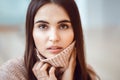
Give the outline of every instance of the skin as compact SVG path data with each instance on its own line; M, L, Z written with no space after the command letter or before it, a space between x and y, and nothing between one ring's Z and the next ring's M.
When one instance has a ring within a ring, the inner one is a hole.
M45 57L47 58L54 57L56 55L71 44L73 42L74 36L74 35L71 23L69 18L67 14L63 8L55 4L51 3L50 3L41 7L37 12L34 19L33 37L36 47L41 54ZM56 68L54 67L50 67L51 66L49 64L38 61L39 62L36 62L32 70L34 74L38 80L57 80L57 79L54 72L55 72ZM73 51L71 56L68 68L65 71L63 75L62 80L73 80L73 75L76 63L75 58L76 58L75 54L76 55L74 51ZM39 77L41 73L42 72L46 72L49 74L45 74L48 76L46 77L39 78L41 77ZM48 72L47 71L47 70L49 66L50 68ZM71 77L68 77L69 76Z
M74 38L74 35L70 20L68 16L64 10L64 9L57 5L53 4L47 4L45 5L39 9L36 15L35 16L34 22L33 35L34 41L37 48L40 53L47 58L53 57L54 56L60 52L64 49L69 45L70 45L70 42L71 44ZM49 50L46 48L50 48L51 47L60 47L60 49L54 49Z

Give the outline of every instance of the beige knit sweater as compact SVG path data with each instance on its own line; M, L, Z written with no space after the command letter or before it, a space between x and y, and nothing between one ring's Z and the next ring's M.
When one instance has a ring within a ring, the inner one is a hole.
M64 71L68 66L70 57L74 48L75 42L74 40L74 42L69 45L69 46L59 53L53 57L45 59L45 58L41 56L41 55L38 51L37 49L37 55L40 60L40 61L48 63L55 67L59 67L63 68Z
M23 57L19 57L21 58L18 58L10 60L1 66L0 67L0 80L27 80L27 71L26 71ZM52 65L56 67L62 67L66 68L68 66L69 58L74 47L75 42L74 42L59 54L54 57L53 57L49 59L42 59L41 57L41 61L50 63Z
M16 58L8 61L1 66L0 67L0 80L27 80L26 76L27 78L27 72L25 68L23 57L20 58Z

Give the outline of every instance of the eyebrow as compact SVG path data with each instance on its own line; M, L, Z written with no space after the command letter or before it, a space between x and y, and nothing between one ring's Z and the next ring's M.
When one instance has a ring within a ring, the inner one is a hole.
M69 20L62 20L58 22L58 24L63 23L71 23L71 21Z
M42 20L39 20L34 23L45 23L50 24L46 21Z
M69 20L62 20L58 22L57 23L57 24L64 23L71 23L71 21ZM34 23L44 23L49 24L49 22L43 20L39 20Z

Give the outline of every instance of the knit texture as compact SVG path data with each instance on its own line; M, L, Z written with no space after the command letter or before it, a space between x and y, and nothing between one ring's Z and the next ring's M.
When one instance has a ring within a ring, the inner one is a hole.
M27 71L26 71L24 62L23 57L19 58L18 58L10 60L2 65L1 67L0 65L0 80L27 80Z
M61 52L56 55L56 56L49 58L46 59L42 57L40 53L38 52L37 51L37 55L40 60L40 61L49 63L50 64L55 67L63 67L61 68L66 69L68 67L69 59L73 50L75 42L74 42L71 44L65 49Z

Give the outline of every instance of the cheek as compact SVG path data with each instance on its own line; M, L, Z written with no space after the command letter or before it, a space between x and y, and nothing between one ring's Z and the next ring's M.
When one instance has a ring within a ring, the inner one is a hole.
M74 33L73 32L69 35L68 40L70 40L70 44L74 39Z
M62 38L65 43L70 44L74 39L74 35L73 31L66 33L62 36L64 37Z
M36 47L39 48L41 44L42 44L44 40L43 35L41 35L41 34L37 32L33 32L33 37Z
M67 34L68 38L68 40L73 41L74 37L74 33L73 30L71 31Z

